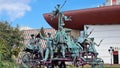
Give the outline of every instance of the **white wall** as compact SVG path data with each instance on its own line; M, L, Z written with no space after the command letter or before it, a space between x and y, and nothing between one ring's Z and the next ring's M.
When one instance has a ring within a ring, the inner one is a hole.
M120 48L118 52L119 56L118 55L119 58L119 65L120 63Z
M100 46L98 48L96 45L96 48L99 54L98 56L102 58L103 58L104 62L107 63L111 63L110 59L111 59L110 55L108 51L108 50L110 47L110 46L114 47L115 50L119 50L120 48L120 25L86 25L90 27L88 31L90 32L93 28L93 31L91 35L89 36L91 37L95 37L95 42L98 43L100 43L98 42L102 39L104 39ZM119 65L120 63L120 51L119 53Z

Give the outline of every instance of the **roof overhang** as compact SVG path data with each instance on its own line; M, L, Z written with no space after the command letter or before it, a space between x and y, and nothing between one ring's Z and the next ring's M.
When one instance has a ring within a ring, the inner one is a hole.
M117 6L107 6L94 8L84 9L76 10L66 11L63 13L67 16L71 16L72 21L65 21L65 27L68 28L79 30L82 30L85 24L86 25L102 25L106 24L104 25L109 24L107 25L112 24L120 24L120 5L115 5ZM51 13L47 13L43 14L43 15L48 24L54 28L57 29L58 19L56 18L51 18Z

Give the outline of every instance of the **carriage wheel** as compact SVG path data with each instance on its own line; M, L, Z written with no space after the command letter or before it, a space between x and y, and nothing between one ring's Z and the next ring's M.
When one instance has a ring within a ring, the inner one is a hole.
M66 68L66 66L65 61L61 61L61 63L57 66L60 68Z
M27 68L31 67L31 55L27 53L23 55L22 59L22 63L25 68Z
M76 59L75 63L74 61L74 66L79 67L84 65L84 61L82 59L78 60Z

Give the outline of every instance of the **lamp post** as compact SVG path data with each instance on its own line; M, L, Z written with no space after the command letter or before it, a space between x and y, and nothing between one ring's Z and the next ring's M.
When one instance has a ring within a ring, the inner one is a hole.
M111 62L111 68L112 66L112 59L113 51L114 51L113 47L110 47L108 50L110 54L111 58L110 60Z

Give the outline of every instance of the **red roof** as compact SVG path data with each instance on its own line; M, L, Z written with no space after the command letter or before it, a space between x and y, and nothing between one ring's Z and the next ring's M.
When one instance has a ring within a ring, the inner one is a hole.
M106 24L104 25L108 24L106 25L111 24L120 24L120 5L116 5L114 6L107 6L94 8L84 9L76 10L66 11L63 13L67 16L71 16L72 17L72 21L65 21L65 25L66 23L65 27L68 28L74 29L81 30L83 29L84 25L95 25L95 24L99 25L103 25ZM44 17L48 23L49 24L54 28L57 29L57 21L58 23L57 18L52 19L49 15L52 13L46 13L45 12Z

